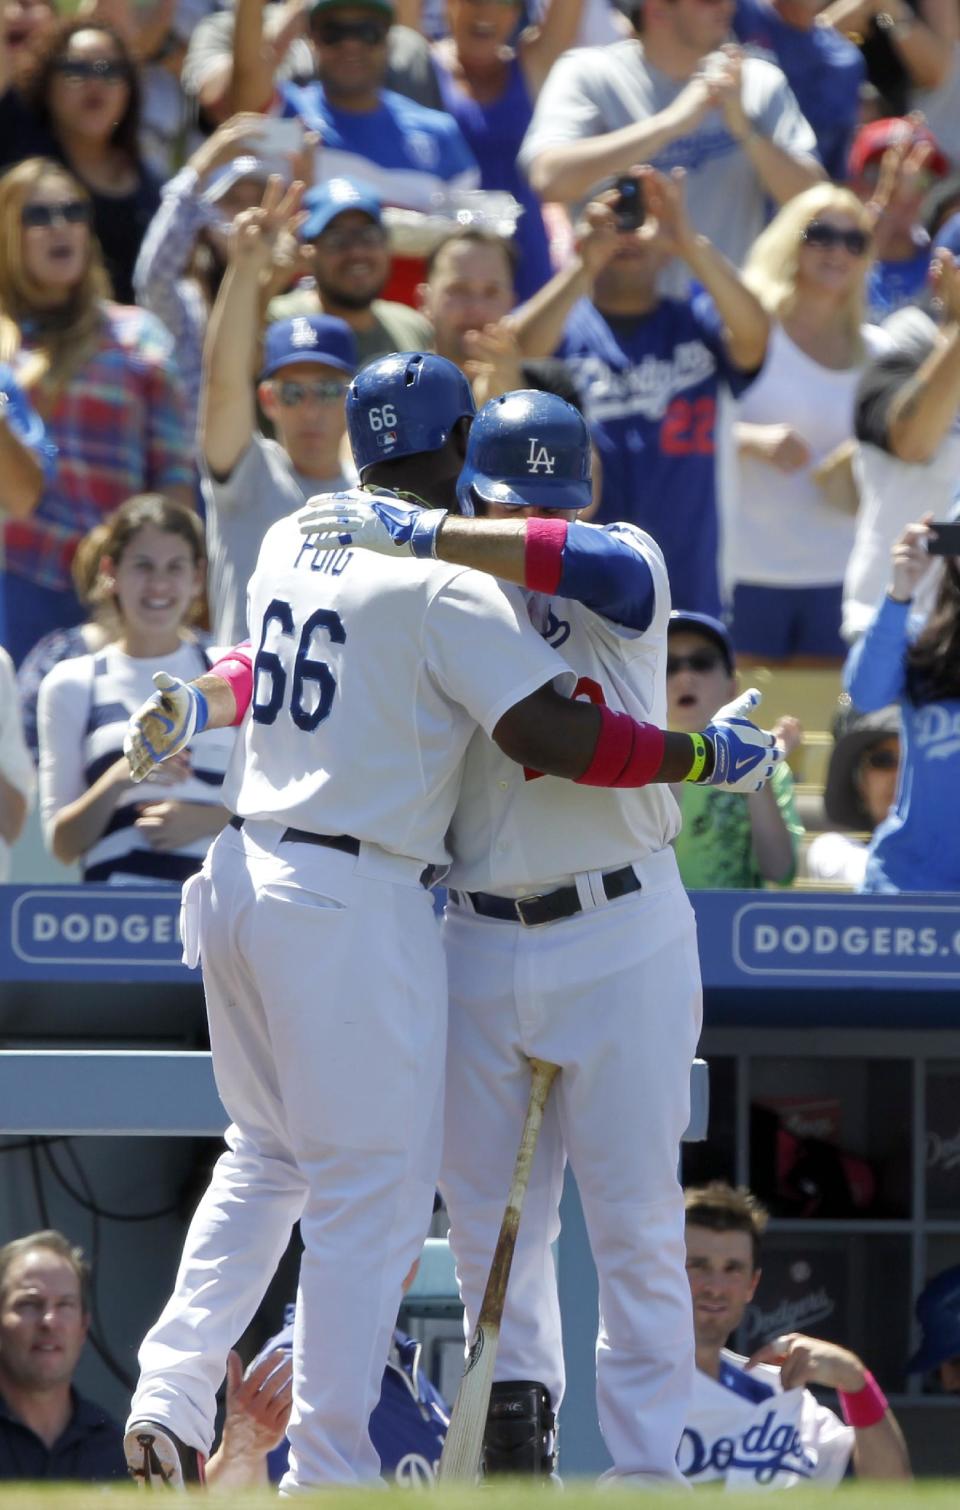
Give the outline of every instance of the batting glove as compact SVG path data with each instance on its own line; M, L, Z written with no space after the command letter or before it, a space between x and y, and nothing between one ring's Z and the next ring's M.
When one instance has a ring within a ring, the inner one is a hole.
M298 517L300 530L305 535L316 538L316 546L323 551L355 546L388 556L411 555L420 559L436 558L436 535L448 512L443 509L423 509L405 503L398 498L351 491L310 498Z
M718 710L703 732L714 748L714 768L710 775L701 778L701 783L734 792L757 792L766 784L784 753L772 733L756 726L747 716L761 701L761 693L752 687L736 699Z
M195 687L161 671L154 673L153 680L158 691L142 704L129 721L123 747L134 783L142 781L156 765L168 759L185 747L194 736L206 727L209 712L206 697Z

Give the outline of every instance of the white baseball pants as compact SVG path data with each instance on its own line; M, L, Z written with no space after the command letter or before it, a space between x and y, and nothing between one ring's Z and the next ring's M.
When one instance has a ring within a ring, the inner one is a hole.
M501 1220L529 1094L528 1055L562 1066L548 1102L523 1212L507 1294L496 1367L497 1380L534 1379L544 1384L557 1408L565 1390L559 1306L550 1244L559 1233L559 1207L566 1156L576 1178L599 1280L600 1324L597 1348L598 1417L617 1477L682 1483L675 1461L693 1381L694 1349L690 1292L685 1272L684 1211L677 1173L680 1142L689 1118L689 1076L701 1025L701 986L693 915L670 849L637 864L643 890L558 923L532 928L483 918L464 907L448 907L444 928L451 992L442 1188L446 1199L469 1336L475 1324Z
M358 858L320 847L281 841L282 826L255 822L217 837L200 876L185 887L183 926L186 950L199 937L217 1088L234 1126L190 1227L173 1296L140 1349L141 1376L130 1416L166 1423L187 1443L208 1452L214 1435L215 1393L224 1377L226 1354L252 1318L298 1217L304 1243L294 1337L294 1404L289 1429L290 1467L280 1490L377 1479L379 1463L367 1426L378 1397L404 1280L429 1226L439 1161L446 1020L446 978L441 944L429 894L418 884L420 865L365 845Z

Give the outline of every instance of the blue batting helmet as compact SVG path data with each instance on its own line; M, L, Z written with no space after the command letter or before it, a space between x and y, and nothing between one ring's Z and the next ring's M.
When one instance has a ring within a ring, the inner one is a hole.
M420 351L388 354L368 363L358 372L348 389L345 407L351 448L360 476L374 463L441 450L459 418L476 414L471 388L463 372L446 358Z
M462 507L472 503L474 495L486 501L513 507L576 510L586 507L592 499L590 434L582 415L570 404L553 394L535 390L519 390L497 397L486 404L472 425L464 467L456 487Z
M917 1299L915 1308L917 1319L922 1330L922 1343L905 1366L908 1373L932 1371L951 1358L960 1357L960 1264L943 1271L928 1283Z

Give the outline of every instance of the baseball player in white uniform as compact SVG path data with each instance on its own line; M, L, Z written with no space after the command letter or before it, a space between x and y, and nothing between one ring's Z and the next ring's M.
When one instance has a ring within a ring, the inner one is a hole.
M851 1462L859 1478L909 1480L909 1457L899 1426L871 1373L854 1353L831 1342L794 1333L778 1336L748 1359L723 1346L739 1325L760 1281L759 1252L767 1217L763 1207L749 1192L718 1182L685 1192L687 1269L693 1303L697 1370L678 1457L680 1470L693 1485L722 1482L730 1489L781 1488L812 1483L830 1487L842 1480ZM811 1383L837 1389L844 1420L818 1402L806 1386Z
M368 1430L406 1274L427 1230L437 1173L446 1024L446 983L440 942L425 884L450 859L445 837L459 793L465 750L478 726L526 764L586 782L674 780L699 763L718 773L738 755L760 773L773 769L769 735L735 719L712 737L668 735L628 717L619 722L619 765L597 712L559 694L551 683L572 681L566 665L531 627L521 597L484 576L427 559L413 568L346 548L327 553L303 538L293 515L268 530L248 593L252 651L188 685L167 679L131 722L127 756L139 776L205 728L244 722L223 792L235 816L184 893L182 924L186 959L202 959L217 1086L232 1121L224 1153L190 1227L174 1295L140 1349L141 1374L127 1430L128 1463L142 1481L183 1482L213 1441L215 1399L229 1349L248 1323L298 1217L304 1241L294 1340L294 1398L285 1489L376 1479L379 1467ZM452 503L473 403L464 375L442 358L412 354L383 359L383 389L403 395L403 412L383 402L362 408L370 443L397 460L417 454L422 487Z
M684 1272L683 1201L677 1178L678 1146L689 1115L689 1075L701 1022L701 989L694 920L669 843L680 824L676 805L667 787L580 789L514 766L480 733L468 747L464 783L451 830L450 904L444 921L451 1005L442 1178L469 1334L473 1331L496 1240L529 1092L531 1056L562 1066L541 1131L506 1298L484 1454L486 1472L552 1471L554 1417L565 1388L554 1258L565 1158L575 1171L599 1278L598 1411L616 1478L679 1483L676 1455L693 1381L694 1355L689 1290ZM601 528L572 522L590 499L590 437L581 415L558 397L539 393L510 393L484 407L473 425L458 493L463 510L493 517L456 519L437 509L417 516L405 505L364 499L361 493L307 503L301 526L332 546L357 545L390 554L418 545L527 587L530 619L577 674L576 696L594 704L611 727L623 715L663 723L669 590L662 556L652 539L630 524ZM753 768L742 788L761 786L764 774Z

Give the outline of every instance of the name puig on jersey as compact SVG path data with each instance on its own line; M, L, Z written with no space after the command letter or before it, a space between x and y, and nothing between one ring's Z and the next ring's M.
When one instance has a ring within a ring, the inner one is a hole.
M684 1429L677 1457L678 1465L685 1478L694 1479L705 1473L725 1474L734 1468L751 1473L759 1486L771 1484L780 1472L787 1472L803 1478L812 1478L816 1467L816 1460L804 1450L801 1435L794 1425L785 1421L771 1429L771 1424L777 1417L776 1409L770 1409L760 1422L748 1428L741 1437L719 1436L709 1443L694 1429L688 1426Z
M321 550L311 537L305 537L300 546L293 564L295 569L300 567L305 555L312 558L307 564L307 569L314 572L322 573L336 577L343 572L355 554L353 550L345 547L335 551Z

